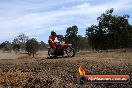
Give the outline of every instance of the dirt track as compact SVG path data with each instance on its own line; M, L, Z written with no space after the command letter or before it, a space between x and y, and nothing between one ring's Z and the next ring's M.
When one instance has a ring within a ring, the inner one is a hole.
M2 87L12 87L10 86L17 88L15 87L21 88L19 87L30 88L96 88L114 88L131 88L132 86L132 81L131 81L127 84L101 84L93 84L81 85L77 84L78 68L81 65L86 70L86 74L129 74L132 79L132 52L99 52L101 53L95 52L83 52L77 53L75 57L71 58L62 58L48 59L47 56L46 52L40 52L36 57L38 58L27 57L29 56L18 55L20 56L15 59L8 58L4 59L0 60L0 83Z

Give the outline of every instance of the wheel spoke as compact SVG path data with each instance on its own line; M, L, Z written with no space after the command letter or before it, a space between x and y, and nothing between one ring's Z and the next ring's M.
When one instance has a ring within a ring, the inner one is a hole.
M71 57L74 56L74 50L72 48L68 47L66 51L66 54Z

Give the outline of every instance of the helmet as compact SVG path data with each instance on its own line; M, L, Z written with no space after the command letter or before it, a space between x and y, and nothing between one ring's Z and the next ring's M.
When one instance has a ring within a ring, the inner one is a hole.
M53 31L51 31L51 35L55 35L57 34Z

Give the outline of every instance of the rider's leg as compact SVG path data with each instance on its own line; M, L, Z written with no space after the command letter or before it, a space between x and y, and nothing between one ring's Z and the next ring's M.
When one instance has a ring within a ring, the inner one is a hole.
M54 48L56 52L58 50L58 46L57 43L54 43Z
M53 43L49 43L50 46L52 50L52 53L55 53L55 49L56 51L55 46Z

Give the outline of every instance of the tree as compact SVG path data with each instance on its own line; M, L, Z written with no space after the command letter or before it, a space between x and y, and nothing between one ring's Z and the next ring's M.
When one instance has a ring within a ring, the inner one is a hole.
M10 51L11 53L12 47L12 46L10 42L8 41L3 42L0 46L0 50L1 49L4 51Z
M75 24L74 26L67 28L66 33L66 39L67 37L66 43L71 43L73 47L73 49L74 47L76 51L77 50L78 44L77 45L78 39L77 35L78 31L78 28Z
M12 43L13 44L20 44L20 42L18 38L16 37L15 37Z
M34 58L34 54L38 51L39 45L38 41L34 38L30 39L26 42L26 50L30 56L32 53Z
M78 47L78 51L81 50L88 50L86 49L90 48L86 37L82 37L81 35L78 35L78 43L77 41Z
M96 49L97 50L101 49L105 49L114 48L112 49L119 48L126 48L131 46L131 36L129 35L132 35L132 28L130 24L128 22L129 15L125 15L121 16L113 15L112 14L114 10L112 7L111 9L107 10L106 13L101 14L101 16L97 18L98 22L98 25L92 25L92 26L87 28L86 31L86 35L90 41L89 41L92 46L92 48Z
M13 46L13 50L17 53L20 49L20 45L18 44L14 44Z
M27 39L28 41L28 36L27 36L23 33L22 33L17 36L17 37L20 42L25 43L26 43Z
M92 49L98 49L96 47L98 43L96 43L97 41L95 40L99 37L95 36L97 33L98 27L95 25L91 25L91 27L88 27L86 30L86 36L88 40L89 45L93 46L92 47Z
M47 48L47 44L42 41L39 43L39 50L45 50Z
M13 43L14 44L19 44L20 45L20 49L25 50L27 39L28 41L28 35L27 37L24 33L20 33L17 37L14 38Z

